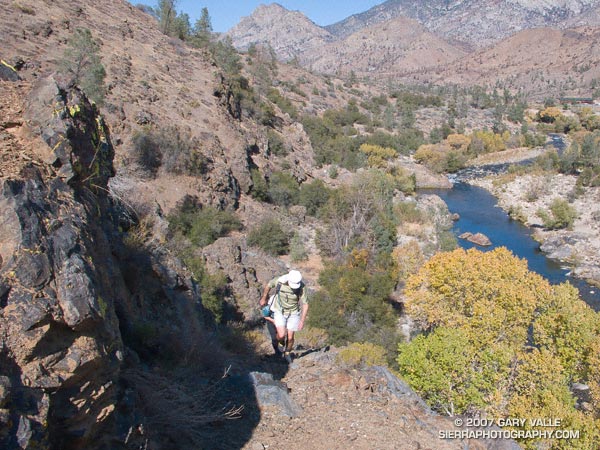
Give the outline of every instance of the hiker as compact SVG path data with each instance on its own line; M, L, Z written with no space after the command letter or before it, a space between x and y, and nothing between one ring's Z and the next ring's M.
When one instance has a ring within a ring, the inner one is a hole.
M291 352L294 344L294 332L302 330L307 315L308 307L306 288L303 282L301 273L296 270L290 270L287 274L274 278L268 282L264 289L259 303L261 307L266 307L269 303L273 318L266 316L265 319L273 324L276 330L275 336L272 335L272 343L276 354L281 354L283 348L283 355L287 362L291 364L292 358ZM269 294L273 288L275 292L271 297L272 302L269 302Z

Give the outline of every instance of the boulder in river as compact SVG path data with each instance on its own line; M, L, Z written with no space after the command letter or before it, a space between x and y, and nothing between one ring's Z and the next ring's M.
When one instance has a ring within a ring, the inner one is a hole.
M482 233L476 233L474 234L470 232L465 232L459 236L459 238L468 240L468 241L480 246L491 246L492 244L491 240L487 236Z

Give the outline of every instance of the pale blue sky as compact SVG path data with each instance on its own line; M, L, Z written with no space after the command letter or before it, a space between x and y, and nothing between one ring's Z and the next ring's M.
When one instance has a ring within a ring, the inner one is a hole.
M243 16L249 16L258 5L273 3L269 1L238 0L177 0L177 11L189 14L191 25L198 19L202 8L207 6L211 18L214 31L223 32L228 30L240 21ZM278 3L290 10L298 10L302 12L313 21L319 25L330 25L351 15L365 11L375 5L382 3L384 0L279 0ZM154 7L159 3L155 0L129 0L134 4L143 3Z

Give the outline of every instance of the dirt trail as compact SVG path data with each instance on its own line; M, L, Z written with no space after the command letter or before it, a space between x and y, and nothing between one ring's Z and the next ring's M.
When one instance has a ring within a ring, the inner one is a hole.
M417 396L405 389L401 382L383 368L360 368L344 367L337 362L336 350L301 354L288 369L281 381L287 385L291 399L303 411L296 417L287 417L279 406L261 406L260 419L250 439L243 448L247 450L275 449L298 450L303 449L382 449L423 450L515 448L496 441L501 446L496 447L484 442L440 439L439 432L443 430L454 430L453 419L437 415L429 410ZM269 364L273 364L273 359L269 356Z

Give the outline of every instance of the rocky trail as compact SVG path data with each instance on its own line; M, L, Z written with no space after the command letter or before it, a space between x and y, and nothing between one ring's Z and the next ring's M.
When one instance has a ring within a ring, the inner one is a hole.
M337 349L328 347L317 350L297 350L293 363L289 366L280 358L267 353L266 346L254 371L248 374L254 388L248 394L255 399L249 399L240 419L227 421L222 430L215 430L224 448L239 447L248 450L279 449L402 449L412 450L437 449L519 449L513 442L493 441L442 440L439 435L442 430L455 430L453 418L441 416L434 412L403 382L384 367L360 367L350 366L339 361ZM248 421L253 422L251 429L247 429ZM245 436L244 443L239 440L241 434Z

